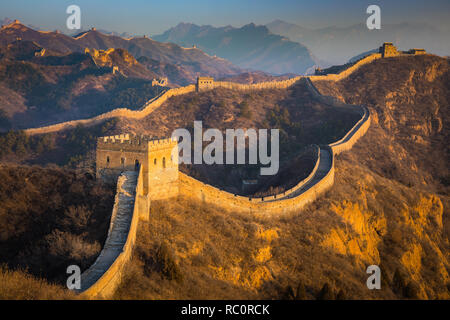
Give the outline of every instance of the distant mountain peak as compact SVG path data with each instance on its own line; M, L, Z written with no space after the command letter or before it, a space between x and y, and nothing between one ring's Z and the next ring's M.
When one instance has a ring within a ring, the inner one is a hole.
M194 24L181 23L159 35L153 36L153 39L163 42L172 42L184 47L196 46L210 55L224 58L245 69L260 70L274 74L282 74L291 72L299 74L305 73L307 69L315 65L314 59L305 46L299 43L294 42L285 37L274 34L264 25L257 25L253 21L241 27L226 26L222 27L206 26L198 26Z

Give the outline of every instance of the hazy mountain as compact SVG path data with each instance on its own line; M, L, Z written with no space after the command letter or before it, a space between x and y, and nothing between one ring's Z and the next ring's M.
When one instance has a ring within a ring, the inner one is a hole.
M300 42L309 48L315 56L322 60L328 61L334 64L339 64L348 61L351 57L380 46L382 42L389 41L394 42L400 49L419 48L424 48L428 51L440 55L449 55L450 51L450 36L446 33L439 30L432 26L426 24L412 23L384 24L380 30L368 30L365 24L362 23L343 28L335 27L330 27L318 29L311 29L279 20L276 20L266 25L271 32L285 36L294 41Z
M225 58L240 67L249 69L265 71L273 74L294 73L304 73L316 64L315 60L307 48L299 43L291 41L281 36L273 34L264 26L257 26L252 23L239 28L228 26L218 28L209 25L201 26L189 23L180 23L175 27L168 30L162 34L152 37L156 40L166 42L172 42L187 47L191 47L194 45L212 55L216 55Z
M105 50L111 48L124 48L136 58L143 56L162 62L181 66L187 70L193 79L196 75L209 75L218 77L240 73L243 71L224 59L213 57L198 49L185 49L175 44L161 43L145 37L139 37L127 39L112 35L106 35L94 29L79 34L75 37L71 37L67 35L57 32L47 32L34 30L18 22L14 22L5 26L0 29L0 46L4 46L19 39L33 41L45 48L63 53L74 52L84 52L85 48L93 48Z

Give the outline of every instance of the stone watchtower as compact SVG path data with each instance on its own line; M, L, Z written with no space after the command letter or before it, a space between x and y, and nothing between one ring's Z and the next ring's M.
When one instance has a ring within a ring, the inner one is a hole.
M196 88L196 90L197 92L202 90L213 89L214 87L214 78L210 77L197 77Z
M382 46L379 49L379 53L381 53L383 58L397 56L400 54L397 49L393 44L392 42L384 42Z
M178 195L178 149L176 139L154 139L144 136L137 136L126 134L103 137L98 138L96 154L96 172L97 178L101 178L107 181L115 182L118 176L124 171L138 171L140 166L142 166L144 195L148 196L148 200L153 200L169 198Z

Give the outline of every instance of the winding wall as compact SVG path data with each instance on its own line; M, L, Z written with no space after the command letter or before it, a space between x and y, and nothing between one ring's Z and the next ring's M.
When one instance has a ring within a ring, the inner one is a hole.
M99 115L92 118L68 121L46 126L35 128L31 128L24 130L28 135L42 134L60 131L72 128L78 125L91 126L112 118L121 117L136 119L141 119L149 115L171 97L185 94L196 90L195 84L192 84L184 87L170 89L151 99L139 110L132 110L125 108L119 108ZM363 65L371 62L382 57L380 53L374 53L360 60L352 66L338 74L333 74L314 76L300 76L285 80L277 81L270 81L252 84L243 84L231 82L219 81L213 83L213 88L219 87L243 91L279 88L287 88L293 85L294 83L303 78L314 80L339 81L347 77Z
M344 151L351 149L358 139L364 135L370 126L370 111L364 106L352 106L336 102L335 108L350 108L360 114L361 118L347 133L344 137L337 141L328 145L316 146L318 155L316 163L310 175L305 179L292 188L283 193L268 197L256 198L244 197L230 193L199 181L180 172L179 175L179 193L186 196L195 198L203 202L218 205L227 209L237 211L268 216L276 214L280 214L301 209L307 204L313 201L334 184L334 156ZM321 96L317 90L309 79L305 79L307 82L307 88L319 99L323 99L328 103L332 103L336 100L331 97Z
M124 172L119 176L117 184L117 190L109 229L106 241L100 254L92 266L81 275L81 288L78 292L83 298L90 299L108 298L113 294L121 280L126 263L130 260L136 237L137 228L139 219L146 215L145 208L140 202L142 201L143 183L143 175L141 166L139 172L129 171Z
M307 87L315 97L338 108L351 108L360 114L361 118L343 138L328 145L316 146L317 161L309 176L292 188L278 195L260 198L250 198L232 194L201 182L180 172L179 173L179 194L195 198L203 202L221 206L226 209L268 216L279 214L301 209L307 204L313 201L331 187L334 182L334 156L346 150L351 149L358 139L364 135L370 126L370 111L364 106L352 106L346 105L331 97L322 96L314 86L311 80L307 78ZM124 268L131 256L136 237L137 227L139 218L145 218L149 211L149 205L143 194L143 170L141 166L138 172L124 172L118 179L117 191L107 239L101 253L95 262L82 276L82 287L79 291L84 297L90 299L111 297L121 280ZM149 103L147 107L153 109L162 104L161 98L171 90ZM286 86L293 85L285 81L282 85ZM186 92L191 92L196 87L192 86ZM336 78L331 76L330 80Z

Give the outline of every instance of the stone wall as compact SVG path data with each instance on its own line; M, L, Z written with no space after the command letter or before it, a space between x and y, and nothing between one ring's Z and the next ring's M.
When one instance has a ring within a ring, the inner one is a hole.
M164 92L148 101L140 110L132 110L125 108L119 108L89 119L74 120L37 128L26 129L25 132L30 135L41 134L55 132L72 128L78 125L91 126L112 118L121 117L136 119L141 119L147 116L162 105L168 99L173 96L177 96L196 91L196 85L192 84L187 86L178 88L174 88ZM302 78L308 78L312 80L338 81L347 77L361 66L382 57L380 53L374 53L362 59L349 68L338 74L333 74L314 76L300 76L285 80L277 81L270 81L253 84L243 84L231 82L219 81L214 81L212 87L216 88L220 87L225 88L244 91L279 88L281 89L289 87Z
M168 90L155 97L150 100L139 110L132 110L125 108L118 108L92 118L86 119L68 121L52 125L36 128L25 129L25 133L30 135L50 133L68 129L76 127L77 125L90 126L104 122L106 120L114 118L121 117L136 119L141 119L147 116L162 105L170 97L184 94L195 91L195 85L189 85L187 86Z
M143 171L141 166L139 173L135 172L125 172L119 177L118 182L116 196L107 239L101 253L93 265L82 274L81 281L82 288L78 291L83 299L102 299L111 297L119 284L120 284L126 263L131 259L132 252L135 242L138 224L139 219L147 219L149 210L148 199L143 193Z
M309 79L315 81L315 80L334 81L339 81L347 77L358 69L362 66L375 60L382 58L382 55L379 53L373 53L360 60L350 67L343 71L338 74L318 75L316 75L308 76Z
M176 180L169 169L169 177L162 176L156 173L155 178L162 180L168 179L169 183L163 191L174 196L178 194L193 198L208 204L213 204L231 211L236 211L265 216L277 215L299 210L316 199L333 185L335 172L334 163L334 156L352 147L359 138L363 136L370 126L370 111L364 106L349 106L331 97L322 96L314 86L310 79L306 79L307 87L314 96L338 108L350 108L361 115L361 118L343 138L329 145L321 146L316 146L317 161L309 176L292 188L281 194L268 197L252 198L236 195L203 183L178 171ZM120 282L125 266L131 256L136 237L138 219L148 219L150 205L149 198L144 189L144 174L143 166L139 166L139 173L127 171L118 178L118 188L107 239L104 248L93 266L83 273L82 280L87 279L84 286L80 291L83 297L88 299L107 298L112 295ZM117 225L122 225L120 232L124 244L117 246ZM120 224L118 219L126 215L128 209L130 217L129 221ZM123 203L133 198L132 204L124 211L127 206ZM128 190L124 190L125 179L128 179ZM329 76L314 76L319 78L335 79ZM111 252L111 248L119 249L119 253ZM280 86L289 86L289 79ZM273 84L261 84L265 89ZM377 59L377 55L372 55L372 60ZM151 165L153 157L148 160ZM133 175L137 175L133 183Z
M176 196L178 193L178 156L177 139L164 139L153 141L149 141L148 146L148 161L149 165L148 169L149 185L149 198L152 200L164 199Z
M323 96L315 87L309 78L306 78L307 87L314 97L337 108L346 108L359 114L361 118L344 137L337 141L326 146L317 147L318 155L314 168L308 177L292 188L283 193L268 197L258 198L250 198L232 194L201 182L182 173L179 174L180 178L179 193L185 196L192 197L202 202L217 205L231 211L247 212L252 214L269 215L280 214L301 209L308 203L313 201L334 184L334 156L346 150L350 150L357 140L366 133L370 125L370 111L364 106L352 105L348 105L332 97Z
M257 215L268 216L277 215L301 209L307 204L315 200L321 194L333 185L334 179L334 165L331 150L327 146L331 159L330 165L325 168L324 176L319 180L314 181L314 177L318 176L318 161L312 173L304 180L284 194L280 194L275 196L260 198L252 198L235 195L199 181L180 172L179 187L179 193L181 195L193 198L205 203L215 205L231 211L244 212ZM298 191L299 195L291 196Z

